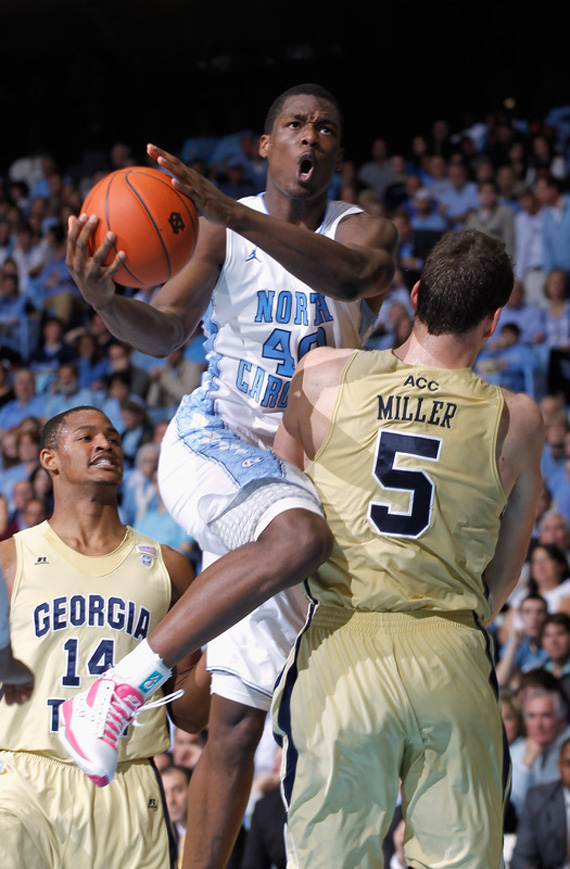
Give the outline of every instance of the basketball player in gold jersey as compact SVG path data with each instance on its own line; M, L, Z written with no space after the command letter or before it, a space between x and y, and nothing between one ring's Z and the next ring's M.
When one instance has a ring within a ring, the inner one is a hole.
M410 338L395 351L314 350L305 357L294 376L289 402L275 445L278 453L303 468L316 485L334 541L333 555L305 584L311 612L278 684L273 703L274 727L283 739L283 790L287 806L288 869L364 869L383 866L382 842L393 815L400 783L406 830L406 865L444 869L498 869L502 860L502 813L509 780L509 758L504 742L490 640L484 626L498 612L516 582L526 553L541 485L542 419L533 400L482 382L471 370L477 355L493 331L512 286L512 269L503 245L480 232L449 233L433 251L411 296L417 314Z
M58 415L45 424L39 458L53 480L54 510L50 520L18 533L0 545L0 561L11 597L11 632L14 651L35 673L35 689L28 704L0 709L0 835L3 869L60 869L128 867L163 869L171 864L171 840L158 773L149 759L170 746L164 708L145 711L130 738L122 741L118 775L107 789L97 787L69 760L57 737L60 703L92 684L120 656L137 647L189 586L194 576L186 557L122 524L116 498L122 478L123 462L119 435L105 415L95 408L79 407ZM199 653L182 660L170 684L187 689L185 695L171 704L171 714L178 725L195 732L206 725L209 702L209 684L198 665Z

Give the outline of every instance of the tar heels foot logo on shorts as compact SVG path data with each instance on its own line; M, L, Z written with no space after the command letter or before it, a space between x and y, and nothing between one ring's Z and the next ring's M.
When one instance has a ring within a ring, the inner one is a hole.
M253 466L253 465L257 464L263 460L261 457L253 457L245 459L241 462L241 466L244 468L248 468Z

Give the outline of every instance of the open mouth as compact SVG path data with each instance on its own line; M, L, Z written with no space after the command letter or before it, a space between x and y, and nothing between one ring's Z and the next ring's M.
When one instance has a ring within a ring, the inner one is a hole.
M303 154L298 163L298 176L300 181L308 181L314 169L314 160L311 154Z
M93 466L100 466L113 468L117 467L117 462L109 457L98 457L93 460L89 463Z

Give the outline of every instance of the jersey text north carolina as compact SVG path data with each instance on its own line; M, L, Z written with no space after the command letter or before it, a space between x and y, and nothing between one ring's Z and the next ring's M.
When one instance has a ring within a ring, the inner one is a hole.
M291 274L272 257L235 232L228 230L226 234L226 257L203 325L207 335L208 369L199 390L211 405L211 412L218 414L231 429L258 446L270 446L287 401L292 376L299 361L311 348L320 346L359 347L364 336L373 325L374 317L367 303L359 301L342 302L317 292ZM361 212L360 208L340 202L328 202L322 225L316 232L333 239L340 221L347 215ZM242 200L249 208L267 213L263 194ZM185 405L188 399L183 399L177 418L180 436L185 435Z

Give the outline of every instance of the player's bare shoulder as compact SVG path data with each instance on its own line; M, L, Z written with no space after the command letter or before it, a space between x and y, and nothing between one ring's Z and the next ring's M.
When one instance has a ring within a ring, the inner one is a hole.
M317 398L325 389L338 386L341 373L349 358L355 351L351 348L342 348L321 347L313 349L301 359L294 376L295 386L303 391L306 396Z
M508 476L509 470L516 472L524 465L540 464L542 454L544 446L544 424L542 414L535 400L525 393L516 393L502 389L505 401L499 441L499 470Z
M310 418L314 419L315 411L322 420L330 417L344 368L352 354L358 351L348 348L338 348L322 347L313 349L303 357L298 366L292 381L290 401L293 405L291 415L298 415L300 424Z
M515 393L503 388L505 403L509 418L509 431L512 436L518 438L527 437L532 440L536 439L541 445L544 439L544 426L543 417L539 407L535 400L525 393Z
M172 586L172 605L181 598L194 579L194 573L191 565L188 559L181 553L166 544L161 544L161 551L166 569L170 577Z

